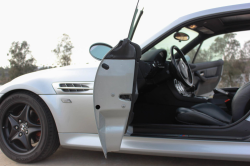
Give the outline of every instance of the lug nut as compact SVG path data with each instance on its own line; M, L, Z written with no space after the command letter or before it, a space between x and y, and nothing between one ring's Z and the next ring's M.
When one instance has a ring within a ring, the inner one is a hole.
M21 137L23 135L20 131L19 136Z
M19 127L17 126L15 126L16 131Z
M19 124L20 123L23 121L19 120Z
M4 129L5 127L6 126L1 127Z
M26 131L26 134L28 134L28 131Z
M26 125L28 125L26 121L25 124Z

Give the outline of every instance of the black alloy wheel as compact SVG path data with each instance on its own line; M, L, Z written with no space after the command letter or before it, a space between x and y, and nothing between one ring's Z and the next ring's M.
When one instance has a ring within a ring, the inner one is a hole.
M59 142L58 134L54 120L52 115L48 107L41 98L37 95L30 92L23 91L14 93L4 99L0 105L0 147L4 154L11 159L17 162L24 163L36 162L44 159L48 157L54 153L60 145Z
M35 148L39 142L41 133L41 126L39 118L37 114L33 108L32 108L27 104L16 104L7 112L5 117L4 120L4 124L6 124L2 127L4 132L4 134L3 132L7 145L8 143L9 147L17 153L20 153L27 152Z

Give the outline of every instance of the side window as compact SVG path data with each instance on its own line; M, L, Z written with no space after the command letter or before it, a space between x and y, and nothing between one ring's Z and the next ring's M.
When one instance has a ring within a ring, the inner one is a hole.
M191 60L187 62L189 63L193 63L192 62L197 51L200 45L199 43L198 45L186 54L187 55L188 55L190 59Z
M216 41L224 36L225 35L219 35L210 38L204 41L201 46L199 52L198 52L196 57L194 63L198 63L210 61L214 61L217 60L222 59L223 55L224 54L220 54L220 50L218 53L218 50L214 50L217 46L215 45L219 45ZM195 53L196 53L200 45L200 44L187 53L187 54L192 60L193 61Z
M225 35L217 35L219 36L215 36L208 39L203 42L198 53L194 62L194 63L198 63L211 61L215 61L221 59L223 59L223 49L221 45L226 43L222 43L225 42L220 40L222 39L223 41L223 36Z
M240 31L242 32L229 33L215 36L208 39L203 42L197 55L193 63L199 63L211 61L215 61L221 59L224 61L223 72L221 79L218 85L219 88L234 87L240 87L246 83L250 81L249 79L250 71L250 36L249 38L250 31ZM191 57L189 54L195 54L197 49L196 47L187 54Z

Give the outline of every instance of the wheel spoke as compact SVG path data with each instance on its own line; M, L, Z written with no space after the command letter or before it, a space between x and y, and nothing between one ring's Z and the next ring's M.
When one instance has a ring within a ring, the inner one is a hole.
M29 137L27 134L26 136L24 132L22 136L19 136L19 139L24 146L27 150L31 150L32 146L31 145L31 141L30 143Z
M24 108L20 114L18 116L19 119L26 121L28 121L29 117L28 119L29 115L29 112L30 106L26 104Z
M18 126L19 125L17 120L16 117L10 114L8 117L8 119L11 125L12 129L16 126Z
M14 129L12 129L10 133L8 138L10 139L8 140L14 141L12 140L16 139L16 135L18 135L18 131Z
M16 134L11 137L9 137L10 141L19 140L18 131Z
M27 120L27 121L29 128L35 127L33 128L40 128L41 125L30 122L32 121Z
M40 127L40 125L36 124L32 122L31 123L30 116L30 106L29 105L25 105L24 109L23 110L19 116L20 119L28 123L26 124L30 127Z
M38 127L29 127L28 130L28 135L32 134L32 133L41 131L41 127L40 126Z

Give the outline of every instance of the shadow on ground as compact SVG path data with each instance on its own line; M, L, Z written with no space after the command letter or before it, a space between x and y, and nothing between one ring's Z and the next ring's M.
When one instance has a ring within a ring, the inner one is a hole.
M147 166L159 166L163 165L174 166L181 166L179 165L186 166L217 166L249 166L250 163L246 162L224 161L213 160L195 159L181 158L165 157L155 156L133 155L128 154L110 153L108 155L108 159L105 159L102 152L87 151L79 150L72 150L60 148L56 153L47 159L43 161L37 163L29 164L19 164L9 159L0 151L0 166L15 166L19 165L22 166L26 165L33 166L33 165L40 166L83 166L87 165L90 166L118 166L116 165L123 166L127 165L140 166L140 165Z

